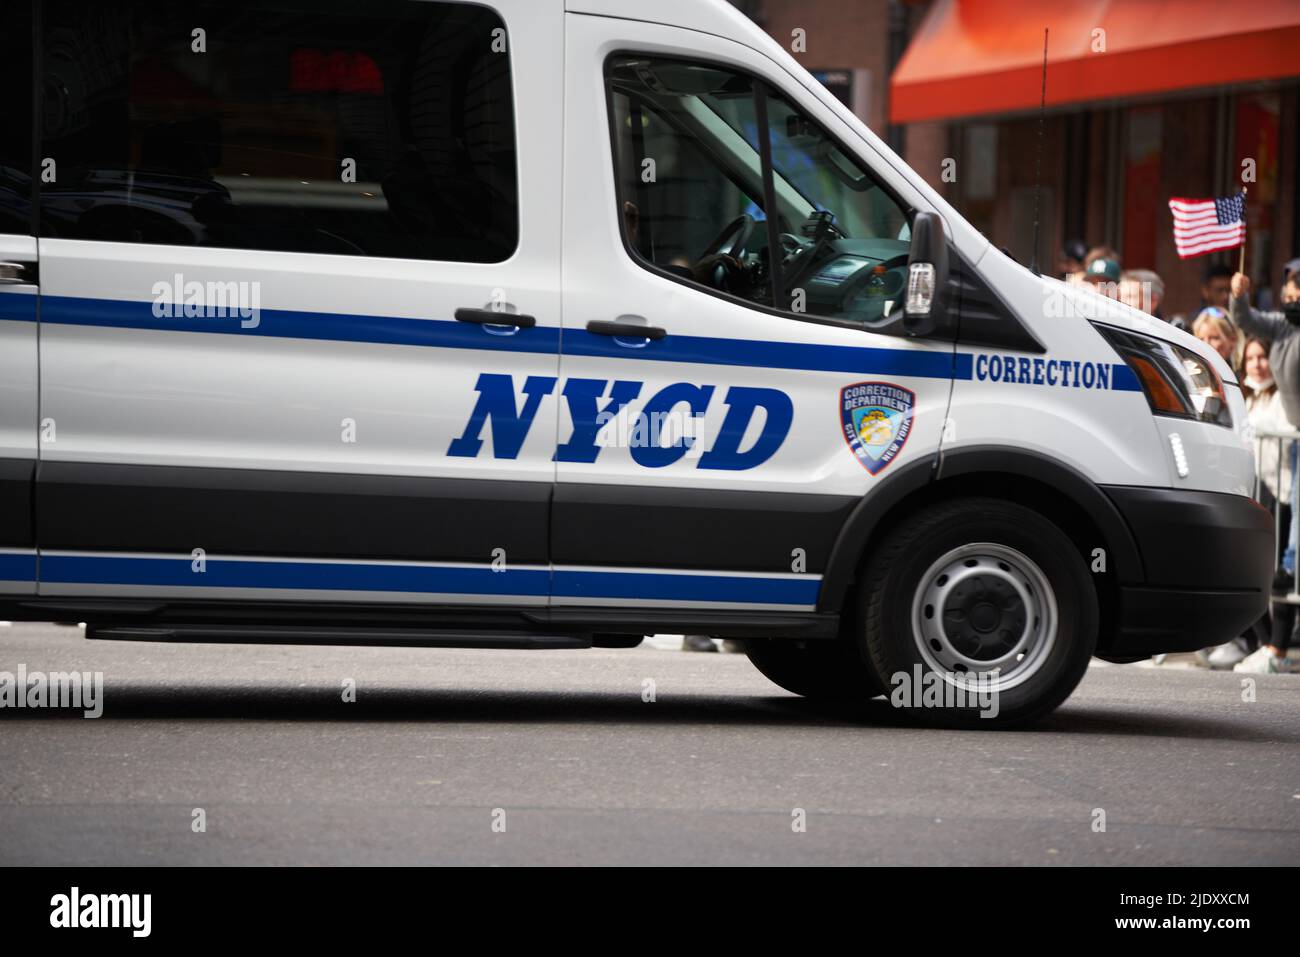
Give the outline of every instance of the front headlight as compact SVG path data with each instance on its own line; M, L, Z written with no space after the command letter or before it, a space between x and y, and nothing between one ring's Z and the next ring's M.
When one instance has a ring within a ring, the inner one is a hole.
M1222 381L1209 363L1195 353L1161 339L1110 326L1094 323L1095 327L1132 369L1141 384L1154 414L1197 420L1231 428L1233 424Z

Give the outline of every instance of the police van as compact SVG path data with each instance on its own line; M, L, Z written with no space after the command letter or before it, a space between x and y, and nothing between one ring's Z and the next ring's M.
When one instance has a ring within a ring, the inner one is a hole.
M0 61L9 108L0 148L0 618L86 621L90 638L529 647L629 646L658 631L742 638L757 669L786 690L816 698L868 700L910 674L997 691L1000 723L1038 717L1069 696L1093 655L1118 663L1230 639L1267 609L1273 523L1255 500L1242 396L1231 368L1200 342L1147 316L1038 274L1001 253L771 39L722 0L247 0L17 0L7 6Z

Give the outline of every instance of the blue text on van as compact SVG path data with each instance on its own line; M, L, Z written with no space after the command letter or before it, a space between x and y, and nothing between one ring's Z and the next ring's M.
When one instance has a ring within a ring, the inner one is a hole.
M1138 387L1135 379L1126 366L1119 364L1062 359L991 354L978 354L975 359L974 368L976 380L1010 383L1044 385L1055 387L1130 391Z
M727 411L714 444L699 456L696 468L739 471L755 468L769 459L783 445L793 422L793 403L788 394L773 388L730 386L721 397ZM447 455L474 458L481 454L483 429L490 424L493 458L516 460L544 399L556 392L556 377L528 376L517 394L513 375L481 373L475 386L478 397L463 433L451 442ZM554 461L593 464L604 449L596 443L599 430L641 394L643 381L569 378L561 391L574 426L570 435L558 445ZM648 418L665 415L684 405L693 418L703 417L719 390L715 386L682 382L665 386L647 400L636 416ZM628 447L634 463L647 468L662 468L681 460L693 446L694 438L685 435L666 447L653 443ZM740 446L751 421L761 408L766 413L760 434L749 448L742 450Z

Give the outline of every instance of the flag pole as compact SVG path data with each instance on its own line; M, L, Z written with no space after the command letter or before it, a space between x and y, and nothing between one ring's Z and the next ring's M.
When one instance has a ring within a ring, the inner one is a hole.
M1246 240L1244 236L1240 249L1239 267L1238 272L1245 274L1246 264L1245 256L1246 250ZM1243 185L1242 189L1243 201L1243 222L1245 215L1245 207L1244 202L1247 191L1247 187Z

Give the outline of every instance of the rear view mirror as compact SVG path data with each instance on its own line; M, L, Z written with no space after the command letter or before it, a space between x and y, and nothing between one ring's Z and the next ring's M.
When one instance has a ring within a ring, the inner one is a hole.
M945 292L948 276L947 244L941 219L935 212L918 212L912 223L903 329L912 337L933 336L947 325L946 297Z

